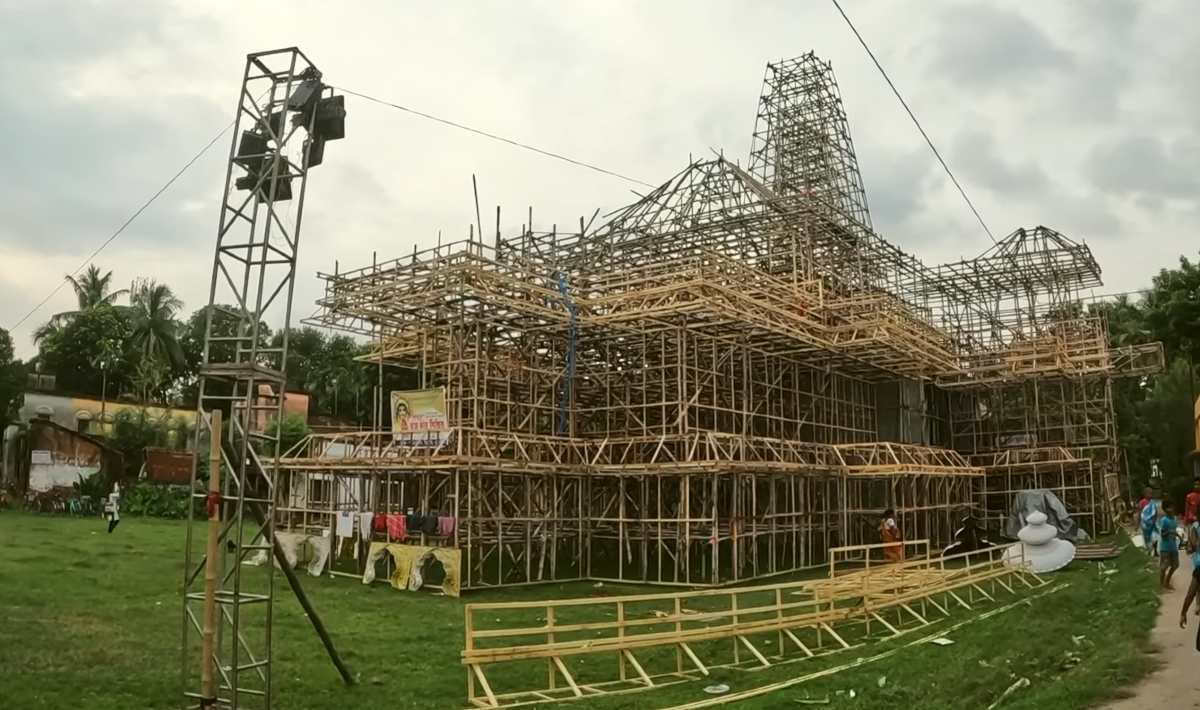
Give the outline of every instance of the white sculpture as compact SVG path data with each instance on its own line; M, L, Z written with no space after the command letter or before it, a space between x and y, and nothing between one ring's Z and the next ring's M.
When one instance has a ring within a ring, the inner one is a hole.
M1071 542L1058 538L1057 531L1054 527L1047 524L1047 516L1038 510L1027 516L1025 524L1018 533L1019 542L1010 547L1005 557L1006 562L1011 565L1027 563L1035 573L1051 572L1063 568L1072 561L1075 555L1075 547Z

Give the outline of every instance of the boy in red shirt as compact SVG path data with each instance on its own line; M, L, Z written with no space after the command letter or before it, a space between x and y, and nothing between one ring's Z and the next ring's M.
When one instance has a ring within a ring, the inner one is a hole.
M1184 522L1188 525L1197 521L1200 514L1200 478L1194 481L1192 491L1187 494L1185 501Z

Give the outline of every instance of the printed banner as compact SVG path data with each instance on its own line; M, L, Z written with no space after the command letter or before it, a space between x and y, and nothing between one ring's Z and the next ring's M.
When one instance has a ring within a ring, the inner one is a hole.
M393 436L399 440L425 444L442 443L449 437L449 426L446 411L444 388L391 392L391 411Z

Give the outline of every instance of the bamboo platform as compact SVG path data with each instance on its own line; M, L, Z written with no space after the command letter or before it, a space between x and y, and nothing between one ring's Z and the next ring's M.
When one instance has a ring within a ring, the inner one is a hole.
M467 673L467 702L481 708L509 707L641 691L702 678L718 668L753 670L856 648L870 639L895 637L925 627L959 607L974 615L1001 596L1043 586L1044 582L1021 565L1003 564L1004 547L944 558L924 557L894 564L880 564L826 578L753 587L614 597L466 605L465 646L461 659ZM880 546L845 548L842 553L868 553ZM541 665L544 674L530 671Z

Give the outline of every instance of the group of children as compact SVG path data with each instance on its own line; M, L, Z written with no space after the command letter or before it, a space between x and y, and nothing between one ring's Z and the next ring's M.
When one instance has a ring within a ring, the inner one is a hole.
M1200 512L1200 477L1193 484L1193 489L1186 495L1182 529L1173 503L1162 499L1161 492L1149 485L1144 489L1143 496L1138 505L1137 515L1144 543L1149 554L1159 556L1159 584L1162 589L1173 590L1172 577L1179 565L1179 553L1181 538L1185 539L1188 552L1192 555L1193 571L1193 587L1200 581Z

